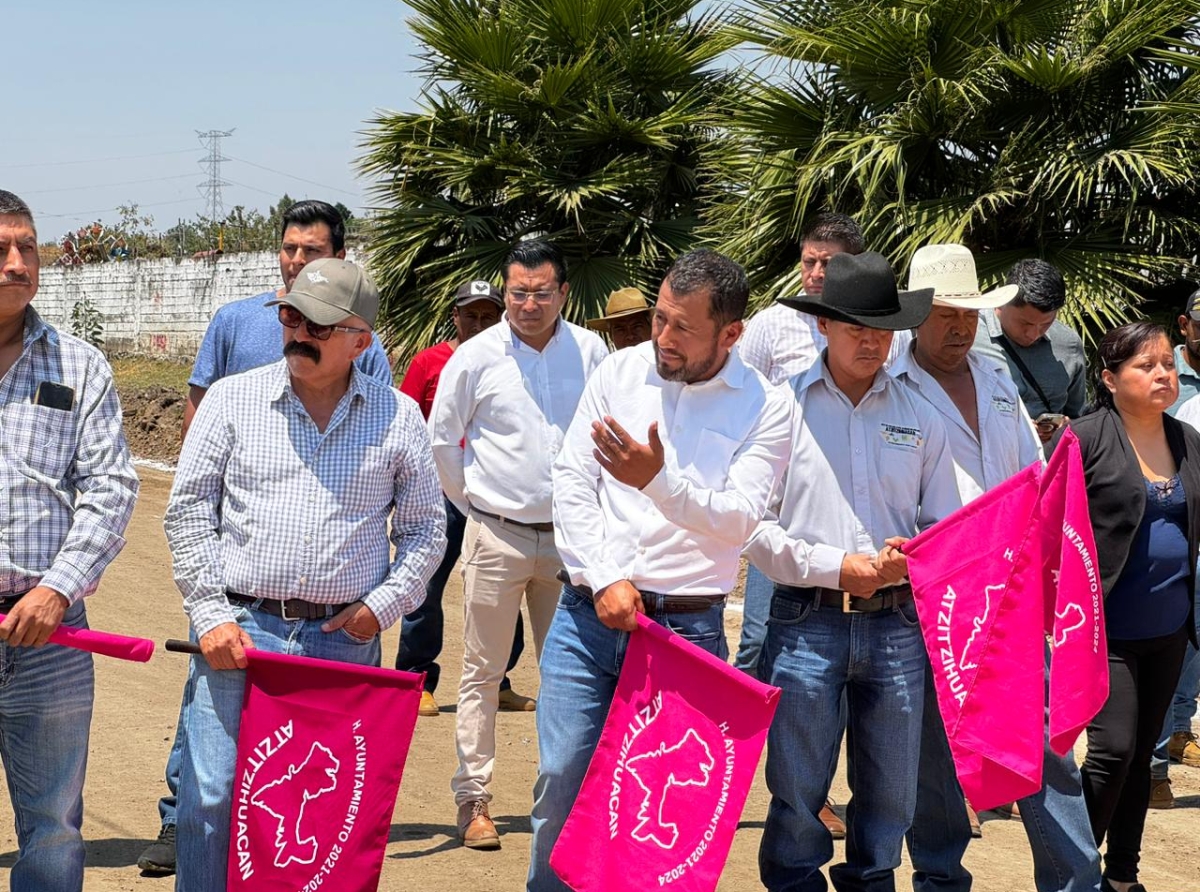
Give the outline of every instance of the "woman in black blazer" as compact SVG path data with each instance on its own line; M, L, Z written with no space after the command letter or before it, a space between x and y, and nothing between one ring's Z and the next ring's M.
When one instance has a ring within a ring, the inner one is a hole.
M1095 411L1069 422L1080 442L1105 604L1110 687L1109 699L1087 729L1088 753L1081 770L1085 798L1097 846L1108 836L1102 890L1146 892L1136 876L1150 786L1150 759L1169 706L1191 632L1197 550L1200 528L1200 433L1164 413L1178 395L1178 380L1171 346L1163 327L1140 321L1109 332L1099 344Z

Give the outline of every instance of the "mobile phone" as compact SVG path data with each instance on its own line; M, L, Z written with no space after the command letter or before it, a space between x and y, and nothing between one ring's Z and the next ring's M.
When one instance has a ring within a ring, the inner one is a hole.
M74 403L75 393L71 387L53 382L44 381L39 383L35 393L34 404L64 411L71 411Z

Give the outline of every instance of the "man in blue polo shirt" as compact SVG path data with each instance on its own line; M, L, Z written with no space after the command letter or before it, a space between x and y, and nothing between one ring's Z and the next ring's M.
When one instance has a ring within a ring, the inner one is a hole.
M275 362L282 357L283 329L279 321L278 308L266 304L289 292L301 270L312 260L325 257L345 258L345 225L339 212L326 202L307 199L295 204L283 214L279 262L284 287L227 304L216 312L206 332L189 378L190 387L183 417L181 439L185 437L198 407L210 386L222 378ZM148 874L163 876L175 873L176 796L180 771L180 729L184 719L183 706L166 769L167 795L159 800L161 827L158 838L140 855L137 866ZM392 376L387 357L376 336L372 335L372 346L354 362L360 372L391 386ZM182 703L189 700L186 690Z

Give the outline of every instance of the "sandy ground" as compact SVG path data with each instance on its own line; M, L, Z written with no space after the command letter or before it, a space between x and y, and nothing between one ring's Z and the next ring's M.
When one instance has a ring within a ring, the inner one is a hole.
M447 593L447 636L439 717L419 719L393 821L381 890L517 890L523 888L529 849L528 812L538 756L533 714L500 714L494 816L504 839L500 852L472 852L458 846L454 834L454 808L448 785L455 765L453 709L461 650L456 642L460 626L461 587L455 576ZM173 880L140 877L135 865L139 852L158 832L157 798L165 791L162 775L174 728L186 666L184 657L160 651L147 666L97 658L97 699L92 732L84 830L88 843L87 890L170 890ZM96 627L161 640L186 635L186 624L172 580L161 522L171 478L165 473L142 470L143 492L128 534L128 545L89 604L91 623ZM1172 768L1178 808L1149 814L1141 878L1151 892L1197 892L1200 888L1200 769ZM985 813L984 838L971 846L966 859L980 892L1033 892L1031 861L1021 822L996 819ZM758 889L756 858L768 797L761 775L751 794L720 888L724 892ZM7 797L0 798L0 868L12 865L16 844ZM528 655L512 676L517 691L536 693L536 668ZM384 637L385 659L394 656L398 634L395 628ZM848 796L843 772L836 782L834 797L843 804ZM733 641L740 616L731 610L729 630ZM907 870L902 866L897 882L901 889L908 888Z

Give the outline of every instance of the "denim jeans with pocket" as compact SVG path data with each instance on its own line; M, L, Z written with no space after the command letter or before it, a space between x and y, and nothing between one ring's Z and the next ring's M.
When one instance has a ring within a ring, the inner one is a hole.
M527 888L530 892L570 892L548 865L551 852L578 795L613 699L630 633L606 628L597 616L591 597L570 586L564 586L542 653L541 679L537 713L539 768L531 817L533 840ZM650 618L722 659L728 659L721 604L704 611L692 613L649 613Z
M202 655L192 656L187 689L192 694L184 712L177 814L177 892L219 892L226 888L230 817L237 744L246 673L242 670L213 670ZM259 650L379 667L382 653L378 634L368 641L356 639L341 628L329 633L320 630L324 620L288 620L239 604L233 604L236 620Z
M847 808L846 861L829 869L834 887L842 892L892 892L903 839L914 813L923 708L926 655L913 603L871 614L848 614L805 598L784 595L777 586L772 602L761 666L762 677L783 690L768 738L766 781L772 796L759 853L760 878L770 892L826 892L827 883L820 870L833 856L832 837L819 818L838 754L843 695L845 704L848 781L852 795Z
M9 874L11 892L72 892L83 889L85 850L81 832L84 785L94 693L93 655L77 649L48 644L40 648L12 647L0 642L0 749L16 823L18 856ZM76 628L88 628L83 600L67 608L61 625Z

